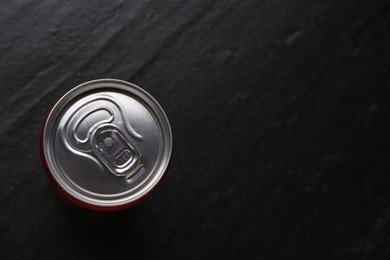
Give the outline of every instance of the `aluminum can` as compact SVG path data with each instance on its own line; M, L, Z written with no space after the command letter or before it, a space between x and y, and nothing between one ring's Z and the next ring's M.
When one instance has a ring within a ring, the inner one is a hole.
M114 211L130 207L136 204L149 196L163 178L169 164L172 150L172 133L168 119L163 110L154 98L144 90L133 84L124 81L112 79L100 79L87 82L75 87L63 96L54 106L49 113L43 126L41 137L41 155L43 164L49 178L62 194L68 199L81 207L97 211Z

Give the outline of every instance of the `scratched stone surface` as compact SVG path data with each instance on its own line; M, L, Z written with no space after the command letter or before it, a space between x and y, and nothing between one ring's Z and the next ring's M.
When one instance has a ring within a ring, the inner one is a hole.
M19 0L0 2L0 259L227 259L390 259L390 225L390 121L389 105L390 91L390 2L386 0L369 1L337 0L308 1L227 0L211 1L100 1ZM135 83L151 93L160 103L170 119L174 137L173 161L167 177L150 199L127 211L101 216L82 214L63 201L48 181L40 161L39 142L40 131L47 112L60 96L80 83L96 78L117 78Z

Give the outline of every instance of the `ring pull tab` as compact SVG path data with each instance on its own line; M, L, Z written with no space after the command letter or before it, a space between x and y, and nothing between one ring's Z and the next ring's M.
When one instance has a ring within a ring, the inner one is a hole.
M99 126L94 132L91 139L93 152L94 152L99 160L116 176L124 176L128 179L138 171L142 167L141 160L141 154L134 144L131 144L129 141L119 129L112 125L108 125Z

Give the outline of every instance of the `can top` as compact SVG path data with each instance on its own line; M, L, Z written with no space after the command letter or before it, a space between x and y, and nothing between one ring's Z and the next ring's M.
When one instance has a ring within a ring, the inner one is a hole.
M56 104L50 112L44 127L42 140L43 152L47 167L56 183L70 196L83 203L98 207L118 207L134 203L150 192L157 184L164 174L170 159L172 148L172 134L168 120L163 110L154 98L145 91L133 84L123 81L111 79L103 79L87 82L76 87L64 95Z

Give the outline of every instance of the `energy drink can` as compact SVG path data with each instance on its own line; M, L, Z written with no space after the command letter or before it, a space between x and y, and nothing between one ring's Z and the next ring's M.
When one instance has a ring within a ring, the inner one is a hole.
M145 199L154 189L164 176L170 160L172 149L172 135L170 125L166 115L155 99L144 90L133 84L123 81L111 79L100 79L87 82L72 89L61 98L50 111L43 127L41 138L41 157L49 178L64 196L76 204L85 208L98 211L113 211L127 208Z

